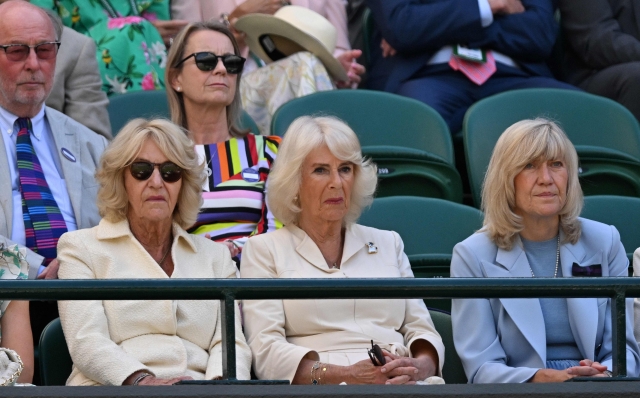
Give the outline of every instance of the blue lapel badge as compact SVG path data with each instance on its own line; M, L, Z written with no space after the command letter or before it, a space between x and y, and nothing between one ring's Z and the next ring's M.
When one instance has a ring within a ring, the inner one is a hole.
M63 147L61 150L62 155L67 159L72 162L76 162L76 157L67 149Z
M245 168L242 172L242 178L247 182L256 182L260 181L260 177L259 172L252 168Z

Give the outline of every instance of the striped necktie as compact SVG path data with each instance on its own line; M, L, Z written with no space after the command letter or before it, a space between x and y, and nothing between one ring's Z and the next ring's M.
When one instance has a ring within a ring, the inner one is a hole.
M26 246L45 258L44 265L48 265L51 261L57 257L57 242L61 235L67 231L66 223L46 181L41 165L33 147L30 136L32 132L31 120L27 118L19 118L16 122L19 129L17 140L17 162L22 200L23 218L25 226Z
M483 84L497 71L496 63L491 51L486 51L486 62L482 63L468 60L460 58L452 54L449 64L452 69L463 73L470 80L479 86Z

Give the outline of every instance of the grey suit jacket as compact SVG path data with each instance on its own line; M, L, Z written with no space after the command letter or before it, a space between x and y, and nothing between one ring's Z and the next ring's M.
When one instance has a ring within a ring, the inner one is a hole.
M452 316L454 343L470 383L526 382L540 369L546 367L546 335L542 310L538 299L454 299L452 303ZM531 269L519 239L510 251L499 249L489 238L485 231L473 235L455 246L451 264L451 277L510 277L531 278ZM628 276L628 260L615 227L580 218L583 233L576 244L562 244L560 250L562 277L571 277L573 262L582 267L601 263L603 276ZM605 298L568 298L567 303L571 330L583 358L598 361L612 370L611 302ZM627 333L627 371L629 376L637 376L640 369L640 351L633 335L633 300L628 298L626 307Z
M611 66L629 62L640 61L640 1L634 0L560 0L558 4L561 12L561 20L565 44L566 80L573 84L578 84L595 72Z
M113 138L107 108L109 101L105 92L101 89L102 83L96 58L96 46L93 39L64 26L61 38L61 45L57 56L54 83L50 94L46 101L46 105L63 113L97 133L109 139Z
M95 133L56 110L46 107L45 116L51 128L62 167L63 173L74 212L78 229L89 228L99 224L100 218L96 203L96 198L98 186L94 176L100 157L106 146L107 142L105 138ZM11 237L13 214L12 189L4 145L4 141L0 138L0 169L5 171L0 173L0 234L7 239ZM33 280L44 258L31 250L27 250L27 260L29 264L29 278ZM76 157L75 163L68 159L60 152L64 148Z

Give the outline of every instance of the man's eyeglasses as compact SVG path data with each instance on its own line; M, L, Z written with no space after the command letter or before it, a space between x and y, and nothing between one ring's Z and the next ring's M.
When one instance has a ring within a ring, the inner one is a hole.
M8 60L15 62L20 62L26 60L28 57L31 49L33 48L39 60L48 60L56 57L61 42L46 42L31 46L24 44L18 44L0 45L0 48L4 49Z
M144 181L150 178L154 171L155 167L158 167L161 176L164 181L169 183L173 183L181 180L183 169L174 163L169 161L159 164L146 161L135 161L130 166L130 171L133 178L140 181Z
M377 344L373 344L373 340L371 340L372 348L368 350L368 354L374 366L382 366L387 363L382 350Z
M192 57L195 59L195 63L198 68L203 71L210 71L216 68L219 59L221 59L224 66L229 74L237 74L242 72L246 59L237 55L229 54L219 56L210 52L198 52L190 55L180 61L175 67L178 67L187 60Z

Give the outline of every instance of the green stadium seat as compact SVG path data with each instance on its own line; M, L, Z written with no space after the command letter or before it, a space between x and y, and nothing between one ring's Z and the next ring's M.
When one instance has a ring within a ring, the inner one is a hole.
M137 91L110 97L110 102L108 108L109 116L114 138L126 123L135 118L141 117L146 119L157 118L171 119L167 98L166 91L162 90L155 90L153 91ZM252 133L260 135L258 127L250 116L243 109L238 122L238 127L242 129L250 129Z
M372 14L370 9L366 8L362 15L362 22L363 44L363 51L364 65L367 70L371 70L371 54L372 48L376 44L372 43L373 38L374 26L374 22Z
M59 318L56 318L47 325L40 336L39 349L40 352L39 357L40 379L43 386L64 386L72 370L72 361L67 346Z
M347 123L358 135L364 155L372 158L378 165L379 187L377 196L405 195L432 196L457 202L462 201L462 182L456 169L451 138L445 122L436 111L419 101L384 92L364 90L335 90L317 93L293 100L280 107L273 117L271 131L273 135L283 136L291 123L297 118L304 115L329 115L338 117Z
M246 130L246 129L250 130L255 135L260 135L260 131L256 123L246 111L242 110L241 111L240 117L238 121L238 127L242 130Z
M482 227L483 213L472 207L440 199L408 196L393 196L382 198L375 198L370 208L366 209L361 216L358 223L383 230L391 230L397 232L403 240L404 250L408 257L415 277L419 278L440 277L449 277L449 271L453 248L458 243L466 238ZM451 303L450 299L428 299L424 301L428 307L450 311Z
M632 196L640 196L640 126L632 114L621 105L609 99L577 91L554 89L525 89L505 92L482 100L473 105L466 113L463 126L463 135L467 165L472 194L476 205L480 204L481 186L495 143L504 130L517 121L539 117L546 117L558 122L574 145L578 153L581 167L580 180L585 195L595 195L610 194Z
M456 352L453 340L451 317L449 314L435 310L429 310L433 322L436 329L442 338L445 348L445 359L442 373L444 379L447 384L467 384L467 378L462 364Z
M373 204L363 212L358 223L383 230L391 230L397 232L403 240L405 252L410 260L415 277L449 277L449 269L453 248L457 243L465 239L482 227L483 214L475 208L439 199L408 196L393 196L374 199Z
M636 198L624 196L595 195L585 197L584 206L581 217L601 222L606 224L613 225L618 229L624 247L630 262L630 273L633 259L633 253L640 245L640 230L637 224L637 220L640 220L640 198Z
M169 109L165 90L155 90L153 91L137 91L113 96L109 98L110 102L108 108L109 116L114 138L125 124L131 120L137 118L163 118L170 119Z

